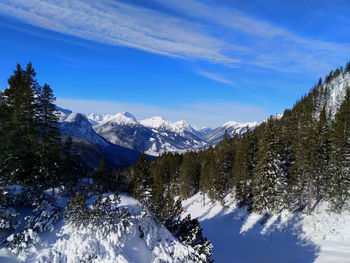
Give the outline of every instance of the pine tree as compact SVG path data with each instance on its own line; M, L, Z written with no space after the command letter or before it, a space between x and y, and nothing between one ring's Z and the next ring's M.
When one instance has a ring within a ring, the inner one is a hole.
M66 220L73 223L74 224L79 225L83 223L88 219L89 219L89 210L87 206L85 197L79 192L77 192L77 194L67 202L67 204L65 216L65 220Z
M313 96L307 96L302 99L293 109L295 116L296 123L295 127L296 137L293 143L293 162L290 168L291 182L289 191L291 204L290 203L291 208L303 209L307 204L307 213L310 214L312 205L315 199L316 189L315 185L317 180L317 174L312 166L314 163L314 156L316 155L315 128L316 125L313 117L314 105Z
M331 146L329 121L326 114L326 109L324 106L320 113L319 119L316 126L315 134L314 147L315 147L314 154L311 166L313 168L316 180L315 179L316 185L315 183L316 188L315 195L316 202L319 202L326 194L326 185L329 180L329 163L330 159L329 155Z
M189 152L183 155L183 161L180 168L180 193L181 197L186 198L188 198L195 194L199 189L200 168L200 164L199 159L196 153L192 152Z
M230 181L232 173L232 166L234 162L234 158L236 153L236 142L238 137L235 134L230 140L226 130L223 141L217 146L217 153L216 157L217 161L217 174L214 178L213 185L215 189L216 196L216 200L223 202L223 199L227 193L230 185Z
M71 138L70 136L66 138L62 147L61 156L60 172L61 176L60 177L68 192L72 194L76 192L76 188L78 181L81 177L81 175L83 172L83 168L80 161L80 157L76 154L75 154L73 149L72 136Z
M5 96L4 96L3 92L0 92L0 186L3 184L7 184L9 180L9 176L10 172L8 169L7 163L7 159L10 155L11 143L14 140L11 140L12 133L11 130L11 123L10 119L11 115L11 110L9 106L7 105Z
M273 211L278 212L283 209L286 202L287 179L286 171L282 157L281 141L279 137L279 132L276 127L278 122L271 117L270 117L267 122L262 124L260 128L264 128L264 134L259 144L259 149L257 153L257 161L252 182L252 200L253 202L252 207L255 212L271 212Z
M237 201L241 205L247 205L249 209L251 205L251 186L253 174L253 168L255 164L256 140L253 135L251 131L247 127L247 132L242 136L237 145L237 151L232 168L232 173L231 182L233 193Z
M344 100L335 116L335 119L332 125L332 136L331 153L330 155L331 159L330 170L331 176L328 182L327 192L331 203L331 208L336 211L341 211L345 203L350 197L350 89L348 88Z
M133 173L133 196L137 199L141 201L146 203L149 199L151 197L152 191L153 180L151 176L149 164L146 156L144 152L142 152L139 158L138 163L134 166Z
M35 79L36 74L30 62L24 71L18 63L13 75L8 79L9 87L3 92L6 99L6 103L9 108L10 114L10 125L5 125L3 132L8 136L7 148L4 166L5 170L10 171L10 176L13 183L26 184L36 186L37 179L39 172L38 164L39 160L38 154L39 150L39 119L37 113L37 100L39 93L39 86Z
M52 189L52 193L54 193L53 188L60 182L59 170L60 158L61 144L58 120L56 113L56 107L54 104L55 98L52 90L49 85L45 84L40 91L38 102L38 115L40 123L40 129L39 127L40 137L40 146L39 150L40 166L40 177L37 183L42 183L44 188L51 187Z
M217 167L215 157L214 149L211 147L205 152L205 156L203 164L201 169L200 180L200 187L204 199L204 195L207 194L212 201L213 199L213 201L218 199L215 192L214 185L215 178L217 175Z
M104 159L102 158L100 161L99 165L95 172L93 174L93 179L97 186L99 191L102 192L110 191L115 190L115 177L114 175L106 166Z
M346 65L345 69L344 70L344 74L350 72L350 60Z

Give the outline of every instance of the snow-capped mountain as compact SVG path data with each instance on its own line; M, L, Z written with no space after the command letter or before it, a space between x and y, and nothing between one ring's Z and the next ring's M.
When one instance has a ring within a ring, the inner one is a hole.
M211 145L215 145L219 143L222 139L224 135L225 131L231 136L235 134L240 135L247 131L247 127L249 127L249 129L253 129L260 124L258 122L254 122L240 123L233 121L229 121L231 122L227 122L221 126L216 128L212 130L204 136L204 139Z
M163 119L160 117L155 117L138 122L136 118L129 113L118 113L116 118L112 118L99 124L94 126L95 131L100 135L112 143L125 147L139 151L144 151L148 154L153 155L158 155L163 152L169 151L176 152L183 152L204 147L207 144L200 137L193 133L190 125L183 121L172 123Z
M101 136L110 142L114 144L139 151L144 151L148 154L156 156L163 152L184 152L188 150L193 150L205 148L210 145L215 145L221 141L226 130L231 135L235 133L240 135L246 131L247 125L252 129L258 125L258 122L250 123L240 123L232 121L225 124L215 129L206 127L200 128L193 126L183 120L173 122L166 120L160 116L156 116L142 120L138 120L133 114L126 112L113 115L91 114L85 115L93 126L93 129Z
M107 144L106 140L102 139L93 129L90 122L87 119L83 114L77 113L71 113L69 114L61 114L60 119L60 129L62 134L76 137L90 142L99 145L106 146Z
M140 121L140 124L144 125L146 127L164 131L170 131L178 134L182 136L186 136L187 132L188 133L196 134L196 130L192 128L192 126L185 121L183 120L178 121L173 123L158 116L154 116L154 117Z
M85 114L85 116L89 121L92 125L97 125L101 123L106 122L113 120L115 122L120 124L127 123L129 124L138 123L138 121L132 114L127 112L122 112L124 113L118 113L114 115L108 114L102 115L104 114L97 114L93 113L89 114Z
M102 158L108 163L121 167L129 165L136 162L140 154L138 151L118 145L116 145L110 142L96 133L92 126L91 122L82 114L78 113L74 113L68 110L57 107L57 111L59 118L61 134L65 136L72 136L75 150L80 152L83 160L86 160L87 165L96 168L97 167L101 158ZM115 121L115 118L111 119Z

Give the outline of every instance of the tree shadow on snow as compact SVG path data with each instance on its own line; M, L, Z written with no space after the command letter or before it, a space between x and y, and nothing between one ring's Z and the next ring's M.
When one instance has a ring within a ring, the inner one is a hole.
M242 226L250 215L243 209L237 208L227 214L222 211L214 217L201 221L204 235L211 241L214 246L213 251L213 257L216 263L290 263L310 263L315 261L320 250L319 247L308 240L303 240L298 237L302 232L300 221L301 219L300 215L296 214L281 226L281 218L279 217L268 227L267 231L262 232L266 221L259 220L247 231L240 233Z

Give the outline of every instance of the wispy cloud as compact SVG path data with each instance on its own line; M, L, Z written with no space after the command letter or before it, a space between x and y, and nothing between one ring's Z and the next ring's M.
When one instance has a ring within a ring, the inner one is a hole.
M139 5L137 1L126 1L122 2L107 0L98 1L90 0L30 0L0 0L0 13L18 18L27 23L50 30L112 45L117 45L135 48L154 53L194 60L200 59L233 67L241 66L256 67L288 72L314 72L318 74L327 70L346 58L350 52L350 45L305 37L296 32L270 22L250 16L230 6L225 7L216 5L214 1L182 0L152 0L152 6L161 5L175 12L166 12L160 9Z
M264 68L268 68L281 71L293 72L308 71L320 71L329 70L330 66L336 61L341 61L349 55L350 51L350 44L342 44L331 41L326 41L304 37L283 27L247 15L236 9L226 6L225 8L206 4L202 1L194 0L168 0L167 3L178 10L191 16L206 20L212 23L241 33L243 36L248 37L248 43L244 44L243 40L239 38L232 42L250 47L249 52L241 52L239 57L244 63L253 65Z
M224 54L224 50L232 48L230 45L205 33L203 28L193 23L187 21L166 16L160 12L130 5L123 4L113 1L86 1L78 0L76 1L64 0L57 1L53 0L10 0L12 1L0 0L0 13L10 15L30 24L59 32L113 45L118 45L136 48L155 53L184 58L208 60L217 63L230 64L238 62L239 60L229 57Z
M196 73L202 76L203 76L208 79L218 82L226 84L233 86L235 84L230 80L225 78L214 73L200 70L197 70Z
M62 98L57 98L57 104L58 106L69 109L75 112L86 113L96 113L113 114L126 111L130 112L140 119L144 119L153 116L160 116L171 121L185 120L193 125L202 126L207 126L216 127L228 121L234 120L239 122L256 121L261 121L267 118L268 114L261 108L254 106L238 104L234 104L224 101L207 103L209 102L179 105L178 109L172 109L138 103L123 103L107 101L93 100L81 100Z

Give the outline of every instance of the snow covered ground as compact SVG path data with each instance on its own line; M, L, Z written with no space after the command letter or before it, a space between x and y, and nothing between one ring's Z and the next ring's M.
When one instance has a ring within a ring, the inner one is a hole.
M119 223L112 225L104 221L96 225L90 222L86 225L78 226L61 220L57 222L52 230L40 233L40 243L36 245L24 249L16 256L9 251L6 247L0 247L0 263L27 262L31 262L46 263L50 262L71 263L79 262L100 263L138 263L143 262L148 263L171 263L176 262L180 263L185 262L193 263L202 262L203 257L191 247L183 244L176 239L154 216L145 210L139 202L127 195L120 195L121 203L111 201L111 205L116 205L121 209L126 209L130 214L122 219L121 216ZM97 197L95 196L87 199L87 204L91 207ZM59 200L58 205L63 208L68 200L65 198ZM1 237L6 240L10 233ZM113 195L108 195L112 201Z
M267 217L253 213L249 214L246 210L237 207L233 199L228 196L225 200L225 208L220 204L211 204L209 199L205 197L205 206L203 206L203 195L198 194L183 202L185 211L183 217L190 213L192 217L197 217L200 221L204 236L208 237L214 246L213 251L213 257L216 263L282 263L294 262L303 263L315 262L320 263L350 263L350 215L348 211L341 214L327 213L327 204L321 203L310 217L300 213L294 214L287 212Z

